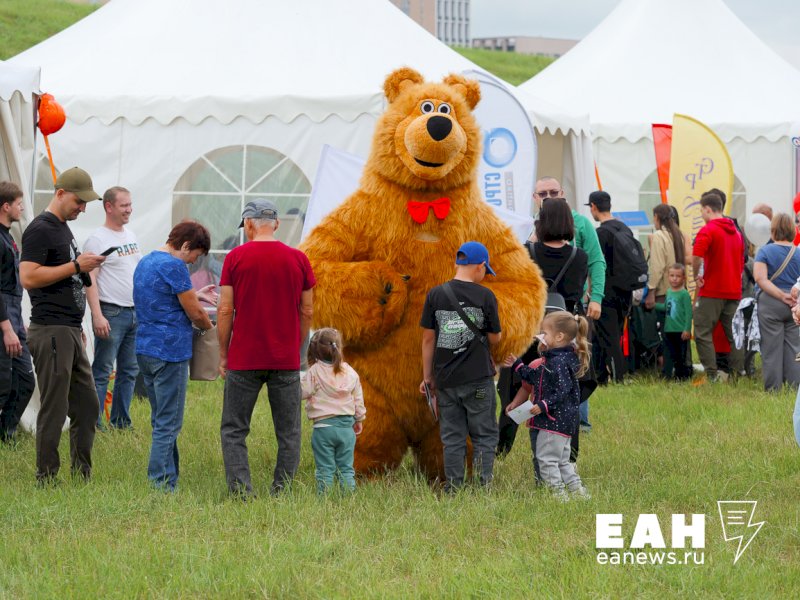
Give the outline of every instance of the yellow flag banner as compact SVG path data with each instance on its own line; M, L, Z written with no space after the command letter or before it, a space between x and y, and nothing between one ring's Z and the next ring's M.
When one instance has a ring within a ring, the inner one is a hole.
M685 115L675 114L673 119L669 185L669 201L677 210L680 217L680 227L685 236L693 242L697 233L704 225L700 209L700 196L713 187L722 190L727 195L726 214L729 214L732 201L734 175L730 157L724 144L711 129L699 121ZM694 277L690 266L687 270L687 287L694 296Z

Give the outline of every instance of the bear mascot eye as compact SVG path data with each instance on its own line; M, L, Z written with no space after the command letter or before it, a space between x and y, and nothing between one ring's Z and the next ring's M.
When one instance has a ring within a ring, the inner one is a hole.
M430 101L426 101L422 103L420 108L422 113L426 114L434 111L435 107L434 103Z
M438 112L442 113L443 114L449 114L453 111L450 105L446 103L442 103L439 107Z

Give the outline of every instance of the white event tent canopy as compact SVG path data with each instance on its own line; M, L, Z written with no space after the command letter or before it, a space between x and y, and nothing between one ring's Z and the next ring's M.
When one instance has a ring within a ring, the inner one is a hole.
M35 142L35 100L39 92L40 69L36 67L19 67L0 60L0 180L12 181L21 187L25 194L25 201L30 202L31 168ZM29 212L23 219L31 217Z
M50 137L57 169L79 165L90 172L99 191L116 184L130 188L134 196L132 225L145 252L162 244L173 224L184 218L197 218L209 226L212 234L212 262L235 243L242 205L254 196L271 196L286 215L280 231L290 243L297 241L323 144L366 157L377 117L384 111L383 82L390 71L407 64L430 79L478 67L444 45L385 0L303 0L299 2L188 0L113 0L80 22L12 59L12 64L42 66L42 87L66 108L67 122L64 129ZM541 144L540 156L547 170L563 177L571 185L583 186L592 164L587 117L573 117L566 111L537 110L535 99L526 102ZM102 210L92 207L72 225L79 242L102 221ZM38 168L36 206L42 208L53 192L48 168Z
M0 60L0 180L15 182L23 191L25 207L20 224L24 226L32 218L31 197L31 172L32 160L35 150L35 111L37 106L36 99L39 94L40 69L36 67L19 67ZM39 406L39 394L36 388L21 421L22 427L30 431L35 431L35 414ZM30 303L27 295L23 295L23 315L30 315ZM19 243L21 237L21 229L15 224L11 229L12 234Z
M792 137L800 135L800 72L772 51L734 15L722 0L622 0L614 11L573 49L519 88L537 95L543 95L566 110L589 114L594 142L594 154L603 186L612 196L614 207L619 210L648 210L659 200L651 123L671 124L674 113L686 114L708 124L727 146L736 174L733 215L740 217L757 202L765 202L783 211L790 210L795 191L797 166Z

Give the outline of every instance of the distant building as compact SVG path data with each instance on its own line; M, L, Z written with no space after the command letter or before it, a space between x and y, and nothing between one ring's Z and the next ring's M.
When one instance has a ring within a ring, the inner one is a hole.
M470 46L470 0L389 0L402 11L445 44L457 46Z
M557 58L564 54L578 43L577 40L524 36L472 38L472 48L478 48L527 54L543 55Z

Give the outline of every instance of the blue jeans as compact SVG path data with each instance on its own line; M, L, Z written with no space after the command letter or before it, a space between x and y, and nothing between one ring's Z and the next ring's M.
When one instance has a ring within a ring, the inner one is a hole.
M589 420L589 403L588 399L579 404L579 413L580 423L583 424L590 425Z
M154 486L171 492L176 488L179 472L179 456L177 444L177 438L182 426L188 377L188 360L179 362L169 362L153 357L139 354L137 358L147 391L151 407L152 441L148 469L148 477Z
M110 333L108 339L95 338L94 358L92 366L92 372L100 405L100 413L98 417L98 426L102 426L105 401L109 379L115 360L117 365L110 419L111 427L126 428L132 426L129 411L136 378L139 372L135 351L136 332L137 324L135 309L101 302L102 315L109 321Z

